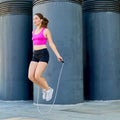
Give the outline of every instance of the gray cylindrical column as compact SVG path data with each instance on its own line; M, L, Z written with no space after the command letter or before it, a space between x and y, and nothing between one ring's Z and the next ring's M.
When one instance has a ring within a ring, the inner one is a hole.
M32 21L32 0L19 0L15 1L13 0L9 1L5 0L1 0L0 3L0 99L3 100L24 100L31 99L31 93L32 93L31 89L31 85L29 81L28 80L27 74L28 70L28 66L30 59L30 51L32 51L31 46L31 41Z
M120 88L120 7L119 0L85 0L83 4L84 20L84 30L86 41L87 65L88 63L87 70L87 75L85 76L89 76L85 81L85 95L87 99L101 100L105 100L120 99L120 92L119 94Z
M49 19L49 26L48 26L52 33L53 39L61 55L63 56L65 63L62 76L60 83L59 89L56 101L57 104L69 104L83 102L83 73L82 48L82 14L81 1L69 0L56 0L52 1L52 0L47 1L41 0L36 0L34 1L33 14L40 12L46 17ZM60 69L62 64L58 62L52 50L48 47L50 54L50 60L46 71L45 71L44 75L48 82L51 87L53 87L55 92L56 92L56 86ZM49 102L46 102L42 100L41 94L40 93L39 103L45 103L45 104L54 102L53 101L54 97L53 95L53 99ZM37 96L37 86L34 86L34 102L36 102Z

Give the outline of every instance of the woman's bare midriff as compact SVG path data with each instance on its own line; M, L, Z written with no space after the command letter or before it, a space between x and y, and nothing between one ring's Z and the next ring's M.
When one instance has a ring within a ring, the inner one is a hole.
M34 45L33 48L34 50L38 50L43 49L48 47L45 45Z

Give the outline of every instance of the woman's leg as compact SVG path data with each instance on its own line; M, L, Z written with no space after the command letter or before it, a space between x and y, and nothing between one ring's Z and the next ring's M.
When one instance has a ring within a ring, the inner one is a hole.
M43 93L43 99L47 100L45 101L50 101L52 98L53 93L53 89L50 87L49 87L47 82L43 76L42 75L42 74L46 68L47 67L47 63L45 62L39 62L36 69L35 74L35 79L39 81L38 82L42 89L46 89L45 90Z
M29 80L30 80L34 83L38 85L39 85L37 81L36 79L35 81L35 73L38 63L38 62L31 61L29 66L28 75Z
M47 82L43 76L42 75L42 74L45 70L47 66L47 63L45 62L39 62L37 65L37 67L35 73L35 78L38 82L42 89L49 90L49 87Z

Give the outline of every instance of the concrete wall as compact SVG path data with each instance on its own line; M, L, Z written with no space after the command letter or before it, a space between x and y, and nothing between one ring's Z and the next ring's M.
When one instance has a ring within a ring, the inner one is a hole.
M119 94L120 88L120 10L119 12L120 5L118 0L112 0L114 1L108 0L106 1L102 0L96 1L98 0L87 0L83 2L84 24L84 31L86 51L86 60L87 66L85 70L85 97L88 99L99 100L103 100L120 99L120 92Z
M65 1L63 0L62 2L58 0L53 2L51 1L44 2L46 1L36 2L34 4L33 11L33 15L38 12L42 13L43 15L49 19L49 26L48 26L52 33L53 39L61 55L63 56L65 63L59 89L56 102L58 104L69 104L83 102L83 62L82 58L83 54L82 37L82 9L81 2L71 1ZM50 52L50 61L44 75L51 87L53 87L56 92L56 86L60 69L61 65L62 64L57 61L56 57L53 52L48 45L48 48ZM34 86L34 102L36 102L37 96L37 86ZM51 103L54 101L47 102L43 101L41 97L40 96L39 103ZM54 95L53 98L54 100Z
M31 0L27 1L22 0L14 1L2 1L4 0L0 1L0 10L1 8L0 15L0 99L5 100L24 100L31 99L31 93L30 93L32 89L31 84L28 80L27 77L28 66L30 59L31 47L31 41L32 21L32 2Z

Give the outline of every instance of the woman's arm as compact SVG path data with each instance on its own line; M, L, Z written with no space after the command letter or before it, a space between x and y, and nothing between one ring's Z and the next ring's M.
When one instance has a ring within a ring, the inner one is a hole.
M51 33L49 29L46 29L45 33L46 31L46 37L47 37L50 48L52 49L56 56L59 61L63 61L63 59L60 55L52 39L52 37Z

